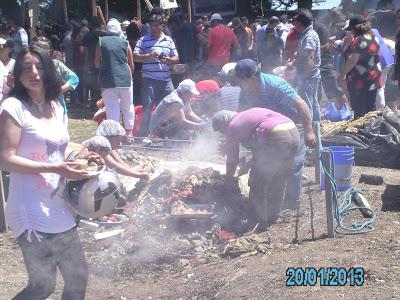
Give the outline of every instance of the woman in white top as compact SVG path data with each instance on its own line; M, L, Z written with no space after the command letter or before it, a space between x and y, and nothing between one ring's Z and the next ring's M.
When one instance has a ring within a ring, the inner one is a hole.
M62 82L56 71L51 57L44 51L38 48L33 47L21 50L16 60L14 71L15 84L9 98L5 99L1 106L0 123L0 169L11 173L6 215L11 232L21 249L29 277L28 286L13 299L46 299L55 289L57 267L59 268L64 280L62 299L84 299L88 274L83 250L77 234L74 216L65 202L63 195L64 190L62 177L72 179L81 179L89 176L86 172L74 169L75 163L64 162L65 151L69 140L65 110L58 101L61 91Z

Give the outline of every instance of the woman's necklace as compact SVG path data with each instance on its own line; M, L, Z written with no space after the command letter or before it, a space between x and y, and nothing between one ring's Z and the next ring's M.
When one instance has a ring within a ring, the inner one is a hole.
M33 105L34 105L41 114L44 114L45 112L46 105L46 101L44 100L38 101L32 100Z

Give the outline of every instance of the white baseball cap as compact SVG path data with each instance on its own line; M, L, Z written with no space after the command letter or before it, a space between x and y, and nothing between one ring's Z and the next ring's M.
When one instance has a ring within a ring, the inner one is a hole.
M195 83L195 82L190 79L185 79L179 84L177 90L180 91L189 91L195 95L199 95L200 94L196 88Z
M232 62L230 63L228 63L224 65L219 73L220 75L224 75L226 76L230 75L234 73L234 70L236 66L236 63Z
M5 45L7 41L7 40L0 37L0 45Z
M217 20L223 20L223 19L220 14L216 13L215 13L211 16L210 21L211 22Z

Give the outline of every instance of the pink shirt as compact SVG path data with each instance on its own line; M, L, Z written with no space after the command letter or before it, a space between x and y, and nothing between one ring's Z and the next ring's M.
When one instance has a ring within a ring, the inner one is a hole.
M220 24L210 30L208 34L208 46L209 44L208 53L208 57L207 64L211 65L220 66L224 65L230 62L230 53L231 49L238 46L239 44L238 40L235 34L232 30L221 24Z
M248 142L252 143L257 142L261 143L267 140L270 132L276 125L291 122L293 121L291 119L281 114L271 110L263 108L254 108L237 113L231 121L226 132L226 143L227 165L234 166L236 167L239 161L239 144Z

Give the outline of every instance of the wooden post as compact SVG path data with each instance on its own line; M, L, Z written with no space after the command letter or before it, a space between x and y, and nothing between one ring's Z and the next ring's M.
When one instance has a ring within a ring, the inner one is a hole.
M37 0L30 0L28 3L28 7L29 25L30 37L31 39L36 36L36 27L38 26L39 20L39 11L40 13L39 6L39 1Z
M189 21L191 24L192 20L192 5L191 0L188 0L188 15Z
M21 1L20 12L19 11L21 25L24 26L25 26L25 12L26 8L25 1Z
M325 176L325 192L326 204L327 226L327 234L328 238L333 238L334 236L334 224L333 211L332 194L332 190L331 183L329 178L326 173ZM323 165L328 174L330 174L332 178L333 176L331 161L330 153L328 152L323 152L322 156L323 158Z
M107 24L105 20L100 6L97 6L97 14L102 22L105 27Z
M140 21L141 19L141 0L137 0L136 10L137 8L136 16Z
M96 0L91 0L92 12L92 16L97 16L97 4Z
M313 122L313 127L314 133L316 136L316 143L314 153L314 159L315 165L314 163L315 169L315 182L320 185L321 163L320 159L320 155L322 148L321 143L320 126L320 122L316 121Z
M68 24L68 12L67 7L67 3L66 1L68 0L63 0L63 6L64 20L65 24Z
M2 177L2 173L0 170L0 232L3 232L7 230L7 225L5 215L5 202L4 187Z
M105 9L104 14L105 22L108 22L109 18L109 9L108 0L105 0L105 4L104 11Z

